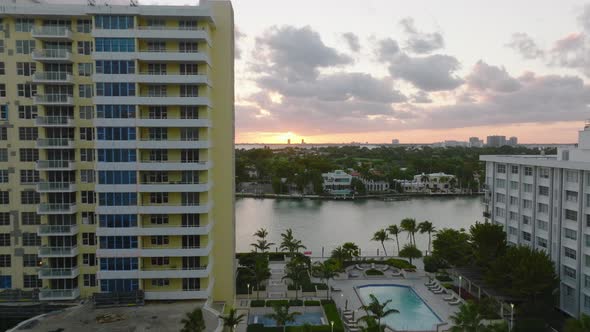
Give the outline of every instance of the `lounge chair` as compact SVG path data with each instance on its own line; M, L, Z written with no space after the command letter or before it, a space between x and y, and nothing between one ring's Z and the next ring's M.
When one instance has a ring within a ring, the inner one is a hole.
M439 291L443 289L442 287L438 286L437 287L429 288L430 291L433 292Z
M424 285L428 287L436 285L438 283L434 280L430 280L430 281L424 284Z
M458 298L454 300L449 302L449 305L458 305L462 302L460 298L459 300Z
M349 272L348 276L352 278L359 277L360 275L359 273L355 271L350 271L352 272Z
M444 302L445 301L453 301L455 299L455 295L453 294L449 295L451 296L443 297Z
M431 290L439 288L441 288L441 285L437 283L435 283L435 284L431 286L427 286L427 288Z
M388 265L384 265L380 270L384 272L388 270L389 268L389 266Z
M396 270L398 271L393 271L392 274L392 276L401 276L403 275L401 271L402 270Z
M446 289L442 288L443 289L433 291L434 294L441 294L446 293Z
M358 264L357 265L356 263L355 268L361 271L362 271L366 270Z

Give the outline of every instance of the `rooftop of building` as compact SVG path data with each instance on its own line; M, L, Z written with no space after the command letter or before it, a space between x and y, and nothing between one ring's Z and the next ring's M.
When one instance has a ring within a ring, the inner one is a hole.
M204 301L179 301L168 303L150 303L142 306L99 308L95 308L93 303L89 301L81 305L64 310L56 311L31 320L10 331L22 331L35 332L58 331L68 332L79 331L91 332L96 331L122 332L133 331L179 331L182 327L181 321L186 313L204 305ZM203 310L206 328L204 332L212 332L218 327L218 317L208 310Z

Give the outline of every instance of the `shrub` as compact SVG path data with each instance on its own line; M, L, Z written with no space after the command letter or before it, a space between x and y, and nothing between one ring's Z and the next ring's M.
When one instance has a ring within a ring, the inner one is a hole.
M247 327L247 332L266 332L266 329L263 324L249 324Z
M481 299L478 303L478 311L483 318L486 319L497 319L501 318L498 313L499 311L499 304L495 299L488 297L486 297Z
M442 286L447 289L452 289L453 285L452 283L442 283Z
M433 255L429 255L431 256L426 256L423 258L424 268L426 272L434 273L438 271L440 269L445 268L447 267L443 260L438 257L439 256Z
M302 306L303 304L303 300L296 299L298 300L289 300L289 306Z
M391 258L384 262L391 266L395 267L399 269L407 269L416 268L415 266L411 264L406 260L400 259Z
M265 300L253 300L250 302L250 306L253 307L264 307L265 305Z
M381 271L374 269L370 269L365 271L365 274L369 276L380 276L385 274Z
M309 300L305 300L307 301L304 301L304 305L307 306L320 306L320 301Z
M438 281L445 282L449 282L454 280L447 275L437 275L436 278Z
M330 300L329 300L324 299L320 300L320 302L322 305L331 304L335 304L335 302L334 301L330 299Z
M289 301L287 300L269 300L267 301L266 302L266 307L272 307L276 305L288 305L289 303Z
M334 323L334 332L340 332L344 331L343 326L343 324L339 315L338 310L336 306L333 302L329 303L323 304L323 308L328 322L333 321Z
M269 257L269 261L284 261L284 258L286 253L280 252L276 253L269 253L268 255Z
M327 290L328 288L328 286L324 283L315 283L314 285L316 286L317 290Z

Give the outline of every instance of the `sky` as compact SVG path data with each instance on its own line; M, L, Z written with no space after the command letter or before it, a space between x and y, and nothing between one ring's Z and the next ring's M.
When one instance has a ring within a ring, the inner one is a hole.
M471 136L485 137L494 134L517 136L522 143L574 143L585 119L589 118L590 86L590 2L571 0L520 0L516 1L430 0L401 1L397 0L233 0L236 34L235 91L236 143L285 143L290 138L292 142L321 143L359 142L386 143L397 137L402 143L423 143L447 140L467 140ZM198 2L185 0L140 0L140 4L192 5Z

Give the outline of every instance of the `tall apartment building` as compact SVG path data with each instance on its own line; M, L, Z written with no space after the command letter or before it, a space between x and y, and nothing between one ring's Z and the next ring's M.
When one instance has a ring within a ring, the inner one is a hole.
M234 293L234 71L233 11L229 1L202 1L199 6L149 6L61 5L18 0L1 3L0 77L0 289L39 289L39 300L70 300L91 295L96 292L121 292L143 290L147 300L191 299L232 300Z
M590 126L579 132L579 143L577 147L559 148L557 155L548 156L542 155L484 155L479 159L486 162L486 205L484 216L496 223L504 226L509 244L516 245L524 245L547 252L555 264L557 274L560 279L560 309L577 318L581 313L590 314Z
M490 147L500 147L506 145L507 145L507 143L506 136L503 136L493 135L491 136L487 136L486 143L487 146Z

